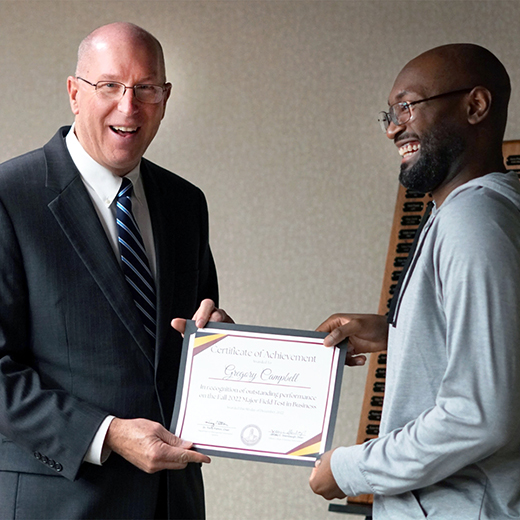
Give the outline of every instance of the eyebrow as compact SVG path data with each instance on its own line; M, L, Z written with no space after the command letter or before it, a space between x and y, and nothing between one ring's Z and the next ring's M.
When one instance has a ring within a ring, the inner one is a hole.
M399 100L401 99L408 94L409 94L409 92L405 90L406 91L402 91L395 97Z
M112 81L120 83L122 81L115 79L114 80L114 76L110 74L103 74L99 76L97 81ZM142 79L136 83L134 84L161 84L159 83L161 82L155 83L154 82L153 78L152 80L153 75L151 75Z
M390 106L393 104L400 102L404 97L408 95L413 95L417 93L406 90L403 90L397 94L394 103L390 103L390 100L388 100L388 106Z

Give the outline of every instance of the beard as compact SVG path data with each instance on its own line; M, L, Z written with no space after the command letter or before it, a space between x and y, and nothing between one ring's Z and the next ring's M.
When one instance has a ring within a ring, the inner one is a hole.
M421 140L421 146L419 150L419 157L413 165L401 164L399 180L404 187L411 190L423 193L430 193L440 186L450 175L453 170L454 164L465 149L465 144L463 139L460 134L452 129L435 129Z

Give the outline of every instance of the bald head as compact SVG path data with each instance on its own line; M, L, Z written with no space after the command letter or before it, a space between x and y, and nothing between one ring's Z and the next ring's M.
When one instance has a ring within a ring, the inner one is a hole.
M429 50L409 62L402 70L396 79L389 98L391 120L386 132L388 137L394 141L402 157L400 180L405 187L423 192L431 192L439 205L454 188L472 179L494 171L503 171L502 144L507 118L507 108L511 90L509 77L503 65L489 50L475 44L449 44Z
M488 50L476 44L448 44L428 50L411 61L404 67L403 71L409 68L422 69L423 74L429 71L430 77L435 76L436 82L445 87L451 88L465 84L469 86L483 85L493 93L510 92L510 82L509 77L502 63Z
M128 45L138 48L144 49L152 55L155 61L158 75L162 77L164 83L166 80L164 57L162 47L160 43L152 34L138 26L127 22L117 22L99 27L89 34L80 44L78 51L78 58L76 70L76 76L84 76L88 75L89 67L97 52L103 52L109 47L115 47L124 45Z
M85 150L96 162L116 175L124 176L138 165L143 155L154 138L164 117L166 106L171 90L171 84L166 82L164 60L161 45L151 34L141 28L129 23L114 23L100 27L87 36L80 45L76 75L68 78L67 83L70 105L75 118L74 132Z
M403 69L396 80L403 92L413 88L420 91L421 95L427 97L444 92L479 86L486 88L491 94L492 102L487 123L491 123L497 132L503 135L507 118L507 110L511 89L509 76L503 65L494 54L479 45L462 43L464 44L451 44L440 46L425 52L408 63Z

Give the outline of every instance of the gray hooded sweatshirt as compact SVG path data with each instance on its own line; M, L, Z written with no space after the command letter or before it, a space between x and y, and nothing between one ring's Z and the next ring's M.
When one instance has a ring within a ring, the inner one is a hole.
M520 517L520 184L516 173L490 173L466 183L452 192L439 208L435 207L421 234L397 309L397 321L389 332L386 387L380 437L358 446L337 448L332 457L332 470L337 483L347 495L374 493L374 520L408 520L429 518L443 520L499 520Z

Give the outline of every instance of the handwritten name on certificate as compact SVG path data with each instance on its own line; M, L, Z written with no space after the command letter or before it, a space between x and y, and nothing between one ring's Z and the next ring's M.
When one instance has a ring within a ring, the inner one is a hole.
M211 323L205 329L197 329L193 322L189 320L184 338L181 369L171 430L178 436L194 443L194 448L205 453L227 457L286 464L313 465L317 458L331 446L346 350L344 346L333 348L323 347L323 333Z

